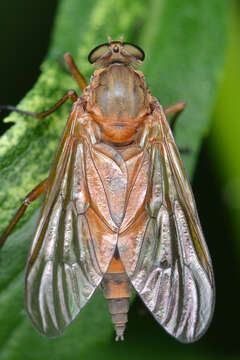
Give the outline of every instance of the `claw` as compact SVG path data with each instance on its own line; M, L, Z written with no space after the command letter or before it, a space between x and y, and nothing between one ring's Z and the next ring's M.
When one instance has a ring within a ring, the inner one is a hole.
M119 341L119 340L123 341L124 340L124 336L122 335L118 335L115 337L115 341Z
M126 324L115 324L115 328L116 334L115 341L119 341L119 340L123 341L124 339L124 333L126 326Z

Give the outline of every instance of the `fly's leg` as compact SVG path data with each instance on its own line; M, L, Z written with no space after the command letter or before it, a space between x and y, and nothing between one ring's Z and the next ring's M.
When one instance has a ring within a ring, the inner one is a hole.
M73 90L69 90L59 101L48 110L40 113L34 113L22 110L10 105L0 105L0 111L3 110L15 111L16 112L21 113L28 116L34 117L40 119L42 119L55 111L62 105L67 101L65 100L71 99L73 103L77 101L78 97L77 93Z
M7 228L4 232L0 238L0 247L2 247L6 240L9 235L24 213L30 203L37 199L44 191L46 188L47 179L45 179L38 185L29 193L28 193L19 209L17 211Z
M7 238L10 233L15 226L16 225L30 203L39 197L44 191L46 187L46 183L47 179L44 180L26 196L23 203L17 212L9 225L3 234L0 239L0 247L3 245ZM40 119L44 118L58 109L64 102L70 98L73 103L78 99L77 93L73 90L70 90L53 106L48 110L40 113L33 113L22 110L12 106L4 105L0 105L0 109L6 109L12 111L18 112L26 115Z
M78 69L75 63L71 54L70 53L66 53L64 56L64 58L72 75L78 84L79 87L82 92L87 85L87 83L84 77Z
M8 236L19 220L24 213L26 209L29 204L40 196L44 191L46 187L46 183L47 179L44 180L26 196L23 203L17 212L9 225L3 234L0 239L0 248L4 243ZM39 113L33 113L18 109L12 106L6 106L1 104L0 109L5 109L18 112L33 117L40 119L44 118L58 109L61 105L65 103L66 100L71 99L73 103L77 101L78 97L76 92L74 90L70 90L53 106L49 110Z
M170 122L171 129L173 133L174 133L176 121L179 116L185 108L186 106L186 102L178 102L172 105L171 105L164 109L164 111L167 116L173 114L174 114Z
M174 135L175 129L176 121L179 116L185 108L186 106L186 102L178 102L174 104L173 104L168 107L164 109L164 111L167 116L173 114L173 116L170 122L170 126L173 133ZM188 148L180 148L179 150L181 154L186 154L190 153L190 149Z
M5 110L14 111L29 116L41 119L47 116L58 109L64 102L70 98L72 98L71 99L73 103L77 100L78 96L76 92L73 90L69 90L55 105L48 110L40 113L34 113L22 110L10 105L0 105L0 112L1 110ZM87 85L87 83L84 77L80 72L77 67L70 53L65 53L64 58L72 75L78 83L80 90L84 90L84 89Z

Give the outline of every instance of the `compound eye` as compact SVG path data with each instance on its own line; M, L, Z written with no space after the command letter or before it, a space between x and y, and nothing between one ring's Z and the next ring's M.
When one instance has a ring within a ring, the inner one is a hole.
M134 56L139 60L143 61L145 57L144 51L139 47L130 43L123 43L123 48L129 53Z
M105 43L107 44L102 44L93 49L90 53L88 57L88 61L91 63L93 63L97 61L97 59L98 59L107 52L109 51L109 44Z

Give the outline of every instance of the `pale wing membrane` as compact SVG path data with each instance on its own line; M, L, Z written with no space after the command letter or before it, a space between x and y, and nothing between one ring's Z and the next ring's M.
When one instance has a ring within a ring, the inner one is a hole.
M25 297L27 310L33 323L42 334L49 336L57 336L65 329L89 299L99 284L103 276L96 259L94 244L85 213L89 206L84 169L84 144L81 138L76 138L76 123L79 111L77 109L71 116L66 127L49 179L48 187L39 221L30 254L26 275Z
M211 319L214 307L214 283L210 257L207 249L197 213L195 204L190 186L185 174L182 162L168 124L164 116L159 108L159 119L163 118L158 129L159 135L152 147L151 155L151 191L148 203L148 211L150 216L143 237L139 236L136 257L137 261L134 267L130 267L124 260L125 255L120 252L126 270L133 285L158 322L171 334L183 342L192 342L196 340L205 332Z

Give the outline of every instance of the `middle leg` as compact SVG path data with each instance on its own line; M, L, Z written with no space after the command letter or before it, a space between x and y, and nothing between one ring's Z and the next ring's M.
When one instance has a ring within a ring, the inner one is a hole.
M182 101L184 102L178 102L169 106L165 108L164 107L164 111L167 116L173 114L174 114L170 122L170 125L173 132L174 133L176 121L179 116L185 108L186 106L186 102Z

